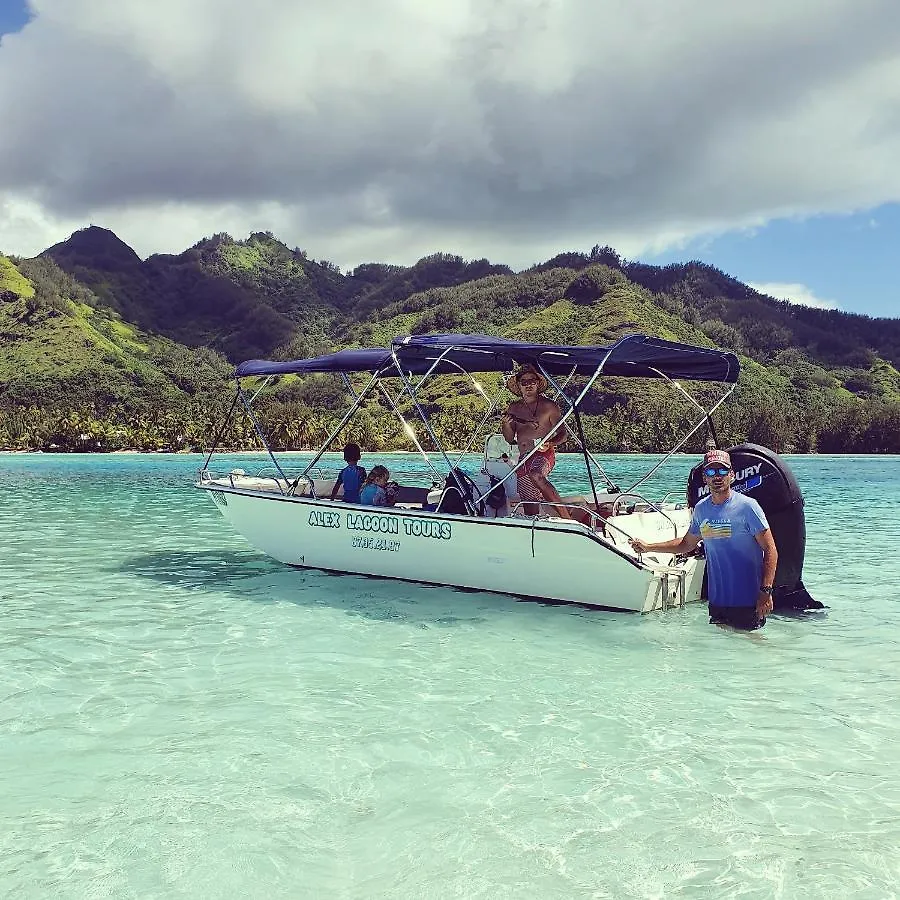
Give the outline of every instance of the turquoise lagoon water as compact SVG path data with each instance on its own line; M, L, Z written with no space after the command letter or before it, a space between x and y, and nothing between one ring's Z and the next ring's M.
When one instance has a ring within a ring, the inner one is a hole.
M250 550L191 483L198 456L0 456L0 603L0 897L580 898L677 897L883 898L896 896L900 882L900 458L792 458L808 502L807 586L830 609L804 618L773 617L763 631L750 637L709 627L701 606L643 617L540 604L495 595L288 569ZM691 459L669 463L650 493L680 490ZM648 460L626 456L609 461L615 475L638 472ZM259 469L261 457L229 457L223 465ZM580 482L565 457L557 474L568 488Z

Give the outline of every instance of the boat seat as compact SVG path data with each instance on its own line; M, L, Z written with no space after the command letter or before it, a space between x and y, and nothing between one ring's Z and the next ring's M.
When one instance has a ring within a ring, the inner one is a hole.
M399 485L395 497L394 505L415 505L424 506L428 501L428 495L432 488Z
M517 480L515 476L507 477L514 466L501 460L487 460L482 470L486 474L491 476L499 482L506 478L503 482L503 488L505 492L508 506L518 501L517 486Z
M308 477L304 477L300 481L295 492L295 496L301 496L308 497L312 496L312 488L314 485L315 491L315 497L329 499L336 479L320 478L309 479ZM343 484L338 488L337 498L343 497Z
M497 433L486 436L484 451L484 460L487 462L494 461L511 462L517 458L518 450L516 444L509 444L505 439L502 434Z
M312 496L310 481L314 485L316 497L320 499L330 499L332 489L336 479L320 478L309 479L303 478L297 488L296 495L306 497ZM399 489L396 495L395 505L423 506L426 502L430 488L399 485ZM340 501L343 497L343 485L339 485L336 497Z

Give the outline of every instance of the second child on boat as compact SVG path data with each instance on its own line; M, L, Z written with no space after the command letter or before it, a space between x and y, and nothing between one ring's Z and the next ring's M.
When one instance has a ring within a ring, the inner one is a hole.
M390 475L389 471L384 465L375 465L367 477L361 492L359 501L362 505L379 506L389 506L386 488Z

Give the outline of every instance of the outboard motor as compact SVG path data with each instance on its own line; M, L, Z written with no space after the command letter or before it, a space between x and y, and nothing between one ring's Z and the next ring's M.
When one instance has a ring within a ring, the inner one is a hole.
M806 533L803 496L793 474L787 465L774 451L757 444L745 443L728 449L735 475L732 489L755 499L761 506L770 525L778 552L778 563L774 582L773 605L775 610L796 609L822 609L824 605L810 596L804 586L802 580ZM691 507L709 493L702 479L702 463L692 468L688 481L688 502Z

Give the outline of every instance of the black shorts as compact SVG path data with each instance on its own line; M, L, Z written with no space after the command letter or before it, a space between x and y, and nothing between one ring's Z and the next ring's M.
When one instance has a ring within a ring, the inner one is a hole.
M756 607L739 607L709 605L710 624L724 624L738 629L751 631L765 626L766 619L758 616Z

